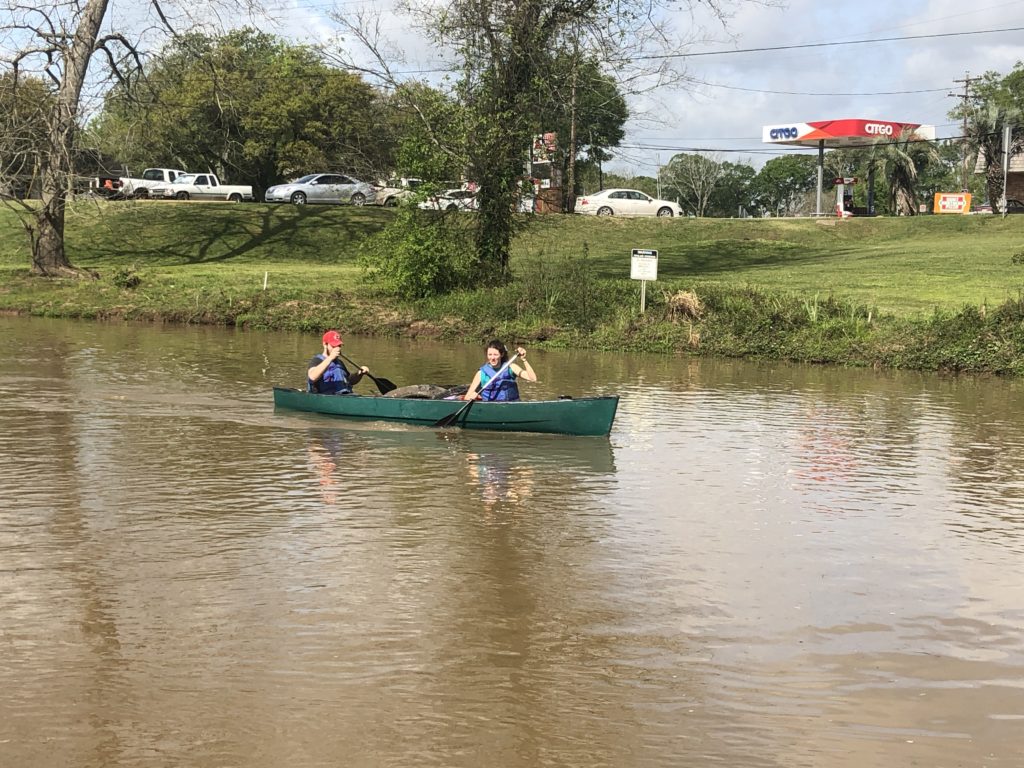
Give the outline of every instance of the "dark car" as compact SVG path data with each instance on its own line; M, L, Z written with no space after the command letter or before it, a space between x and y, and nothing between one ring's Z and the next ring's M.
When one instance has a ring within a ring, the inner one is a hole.
M1007 199L1006 214L1019 214L1024 213L1024 202L1012 198Z

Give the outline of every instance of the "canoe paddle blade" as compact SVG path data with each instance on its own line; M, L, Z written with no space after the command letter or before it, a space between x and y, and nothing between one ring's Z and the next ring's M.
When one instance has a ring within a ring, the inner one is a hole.
M476 400L470 400L462 407L450 414L438 420L431 425L434 427L450 427L456 425L464 414L468 415L468 412Z
M376 377L371 374L367 374L375 384L379 390L380 394L384 395L396 389L397 387L393 382L388 379L381 377Z

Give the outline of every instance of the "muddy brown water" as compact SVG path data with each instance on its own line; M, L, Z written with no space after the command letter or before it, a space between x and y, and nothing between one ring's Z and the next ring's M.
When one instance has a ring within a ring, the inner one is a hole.
M527 397L621 393L620 412L610 439L436 431L274 411L269 387L299 384L317 336L0 318L0 766L247 766L779 766L1018 766L1024 763L1024 392L1021 381L564 351L531 351L540 380ZM483 351L439 344L348 338L346 354L398 383L467 383Z

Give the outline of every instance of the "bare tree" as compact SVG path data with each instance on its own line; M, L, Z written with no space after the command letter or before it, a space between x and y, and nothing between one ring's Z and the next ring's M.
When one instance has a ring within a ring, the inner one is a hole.
M4 0L0 37L10 52L2 63L9 67L14 89L25 76L39 75L49 81L52 97L47 110L38 114L34 128L43 132L44 140L40 151L41 205L36 208L17 206L31 243L31 267L33 273L46 276L81 276L86 273L73 267L67 257L64 239L66 210L71 189L74 157L83 117L83 92L88 81L90 65L97 53L102 55L106 72L97 78L97 85L114 80L126 82L142 74L142 44L147 32L158 26L167 34L175 35L175 14L184 21L191 20L190 11L153 0L137 11L140 22L100 35L105 26L110 29L109 0L59 0L52 2ZM217 4L204 4L202 10L212 14L217 10ZM238 0L237 5L251 10L249 3ZM16 162L15 167L24 167L24 163Z
M704 217L706 213L713 194L726 169L720 156L703 154L681 154L673 157L668 164L661 172L662 184L678 195L682 204L694 212L697 217Z

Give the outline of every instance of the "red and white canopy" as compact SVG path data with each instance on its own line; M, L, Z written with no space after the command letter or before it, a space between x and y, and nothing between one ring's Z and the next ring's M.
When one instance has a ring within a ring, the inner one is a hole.
M774 143L795 146L818 147L823 140L825 147L834 148L853 146L863 146L877 140L892 140L907 138L907 134L913 134L917 139L935 140L935 126L894 121L847 118L843 119L806 122L797 122L763 126L762 143Z

